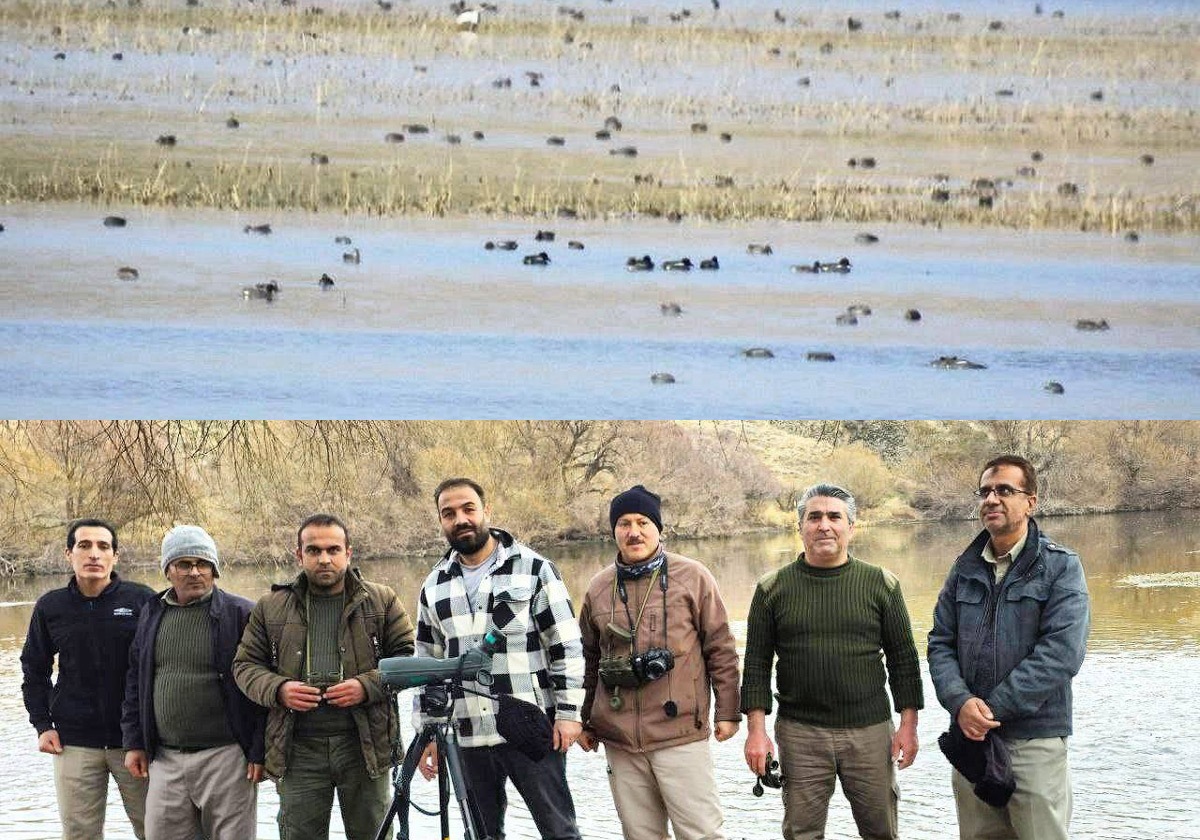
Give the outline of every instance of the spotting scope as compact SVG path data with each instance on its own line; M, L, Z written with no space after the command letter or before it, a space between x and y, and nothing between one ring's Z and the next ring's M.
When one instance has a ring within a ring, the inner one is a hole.
M457 657L449 659L438 659L430 657L393 657L381 659L379 665L381 680L385 687L399 690L448 681L476 681L484 685L491 685L491 675L488 669L500 640L494 630L488 630L480 644Z

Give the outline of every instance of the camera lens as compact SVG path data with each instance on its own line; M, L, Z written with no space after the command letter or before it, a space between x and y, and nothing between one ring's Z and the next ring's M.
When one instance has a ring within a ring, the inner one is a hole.
M667 669L662 661L658 659L650 659L645 662L644 667L647 680L655 680L660 678L666 673Z

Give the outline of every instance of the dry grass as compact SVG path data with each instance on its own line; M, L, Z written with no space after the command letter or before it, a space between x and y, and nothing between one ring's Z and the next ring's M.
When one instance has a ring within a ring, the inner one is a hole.
M722 221L762 218L1193 232L1200 230L1197 198L1200 116L1189 100L1200 58L1200 41L1186 24L1160 30L1136 23L1115 32L1083 23L1021 22L991 33L982 19L954 24L934 17L847 34L843 21L792 21L782 26L739 26L709 17L633 25L612 15L575 21L546 9L492 16L478 37L463 37L441 9L353 10L229 2L190 7L172 3L25 2L0 9L0 28L26 49L7 71L9 87L23 91L0 145L0 201L64 200L249 210L301 208L319 212L547 216L565 207L583 217L686 216ZM626 124L605 143L591 136L614 113ZM847 167L852 155L873 155L880 163L871 170ZM1016 175L1035 149L1046 153L1033 174ZM1136 85L1181 93L1147 98L1131 94ZM947 99L925 91L931 79L958 92ZM636 159L608 154L626 144L638 147ZM431 126L427 136L404 132L413 121ZM547 74L541 86L530 87L525 70ZM384 143L389 130L407 133L404 144ZM981 176L997 182L994 192L971 186ZM176 134L176 147L157 146L156 136ZM551 134L567 137L565 148L544 145ZM230 113L243 120L237 131L223 127ZM312 152L329 155L329 165L313 165ZM1077 195L1058 193L1065 181L1078 185ZM1001 86L1017 88L1014 98L994 95ZM813 91L797 86L800 75L812 77ZM696 120L708 124L708 133L692 134ZM948 201L934 201L934 189L946 189Z

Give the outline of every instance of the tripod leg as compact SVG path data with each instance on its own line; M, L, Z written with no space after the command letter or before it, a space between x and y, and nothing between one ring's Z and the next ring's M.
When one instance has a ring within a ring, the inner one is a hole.
M485 826L478 806L471 796L470 787L466 780L459 746L453 728L447 732L439 733L439 744L440 754L444 755L450 777L462 815L466 840L492 840L485 832Z
M393 782L394 794L390 807L376 835L375 840L385 840L393 817L398 818L397 840L409 840L410 835L409 818L410 788L413 776L416 771L425 747L435 737L431 727L427 727L414 737L405 755L404 760Z
M449 810L448 806L449 796L449 783L446 752L442 748L442 739L438 738L439 757L438 790L439 796L439 812L441 836L444 840L449 840L450 836L449 825Z

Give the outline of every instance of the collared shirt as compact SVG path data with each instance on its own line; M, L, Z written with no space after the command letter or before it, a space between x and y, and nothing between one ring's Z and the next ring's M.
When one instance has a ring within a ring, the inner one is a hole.
M1012 546L1009 551L1000 557L996 557L989 539L982 551L982 556L985 561L993 566L993 571L997 584L1003 579L1015 558L1019 557L1028 537L1028 529L1017 543Z

